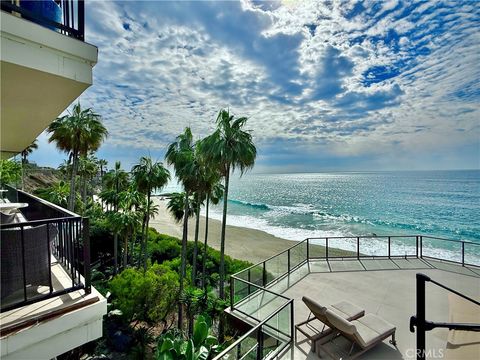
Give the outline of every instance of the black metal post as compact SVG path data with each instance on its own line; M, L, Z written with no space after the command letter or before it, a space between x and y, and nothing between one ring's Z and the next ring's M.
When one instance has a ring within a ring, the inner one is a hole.
M465 243L466 242L462 241L462 267L466 266L465 265Z
M79 36L80 40L84 41L85 37L85 7L84 0L78 0L78 26Z
M263 287L265 287L267 283L267 279L266 264L267 263L263 262L263 272L262 277L263 283Z
M357 237L357 257L358 261L360 257L360 239L361 238Z
M91 279L90 248L89 225L89 218L83 218L82 239L83 237L83 252L84 268L85 290L86 293L89 294L91 293Z
M294 299L290 300L290 308L291 306L290 313L290 330L291 340L293 340L295 332L294 325L294 300L292 300Z
M291 273L290 272L291 264L290 253L290 249L288 249L287 267L287 274Z
M329 256L328 255L328 238L326 238L326 257L327 261Z
M263 339L263 335L262 326L260 326L257 331L258 331L257 336L257 345L258 343L257 350L256 359L258 360L262 360L263 358L263 346L264 348Z
M416 330L417 360L424 360L425 358L426 341L425 312L425 283L431 279L424 274L418 273L416 275L416 325L417 329Z
M392 237L388 236L388 257L390 260L391 256L391 238Z
M231 310L234 310L234 280L232 276L230 276L230 306Z

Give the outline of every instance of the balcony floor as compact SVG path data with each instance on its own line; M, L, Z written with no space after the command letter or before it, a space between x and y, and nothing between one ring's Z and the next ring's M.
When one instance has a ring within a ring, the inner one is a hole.
M306 295L320 303L328 305L344 300L354 303L364 309L366 313L376 314L396 326L397 349L388 343L389 339L362 355L359 359L413 359L416 346L415 334L409 332L409 318L415 314L416 298L416 273L421 272L445 285L474 298L480 299L480 270L444 262L411 258L413 259L387 259L311 261L270 287L269 289L294 299L294 318L295 324L307 319L309 311L302 301L302 296ZM480 323L480 313L474 305L432 284L427 284L426 296L427 308L427 319L433 321L449 321L466 322ZM468 342L458 331L455 335L457 344L467 342L473 344L455 349L450 344L446 350L448 340L453 342L453 334L444 329L436 329L427 333L427 349L438 351L430 357L457 359L480 359L480 333L467 333ZM242 311L261 320L277 309L282 301L265 293L255 299L242 304ZM297 343L282 353L279 359L317 359L318 355L311 351L311 344L299 331ZM350 347L339 338L334 343L338 354ZM320 322L313 321L313 325L321 330ZM439 355L440 348L444 354ZM263 303L258 310L259 302Z

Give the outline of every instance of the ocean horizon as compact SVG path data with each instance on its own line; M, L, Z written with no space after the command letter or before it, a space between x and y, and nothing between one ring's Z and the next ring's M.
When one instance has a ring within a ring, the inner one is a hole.
M306 238L354 236L421 235L457 240L469 241L480 244L480 170L438 170L434 171L370 171L274 174L246 174L242 177L233 176L230 188L227 224L260 230L288 240L300 241ZM459 260L459 243L435 241L430 241L426 243L433 257L437 255L454 260ZM372 238L362 243L363 250L370 254L381 253L386 245L384 240ZM410 253L415 245L411 238L404 238L402 244L396 246L400 255ZM340 240L330 245L348 250L355 250L355 243ZM211 206L210 217L221 220L222 205ZM480 245L467 248L467 257L480 258ZM179 184L172 184L161 192L181 191Z

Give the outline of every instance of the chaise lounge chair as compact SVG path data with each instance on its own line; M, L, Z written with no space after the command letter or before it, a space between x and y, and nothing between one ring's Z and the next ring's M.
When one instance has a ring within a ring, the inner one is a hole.
M332 327L327 318L326 317L326 311L328 310L332 311L344 319L349 320L354 320L362 317L365 313L365 311L359 307L347 301L342 301L334 304L328 307L320 305L309 297L304 296L302 299L305 304L309 309L310 313L307 319L295 325L295 341L297 344L297 331L301 332L304 335L312 342L312 351L315 351L315 345L318 340L332 334ZM322 330L315 329L310 323L315 320L319 320L323 325ZM301 328L305 326L316 333L313 336Z
M337 359L334 353L330 351L326 345L338 336L342 336L352 342L348 355L348 359L354 359L379 344L385 339L392 336L390 343L396 347L395 335L396 327L379 317L373 314L367 314L362 317L352 321L347 320L340 316L335 312L327 309L325 315L328 323L335 335L333 337L323 338L317 342L318 350L322 350L332 358ZM359 347L359 351L352 353L355 347Z

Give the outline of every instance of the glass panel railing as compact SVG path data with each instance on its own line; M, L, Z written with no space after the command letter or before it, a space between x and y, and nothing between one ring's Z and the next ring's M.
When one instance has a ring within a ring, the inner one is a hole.
M259 331L256 327L242 337L229 347L222 353L214 359L233 360L257 360L258 336Z
M464 244L464 263L467 265L480 266L480 243L476 243L466 242Z
M390 256L399 257L409 257L413 256L413 257L417 256L417 236L392 236L390 242Z
M248 283L243 280L233 277L232 278L234 286L233 292L235 301L234 304L234 310L238 311L256 321L261 321L265 319L277 309L283 306L288 300L288 298L284 296L258 286L254 284Z
M269 284L271 282L288 273L288 252L284 252L280 254L269 259L265 262L266 280L266 284Z
M428 257L433 259L444 260L452 261L460 263L462 262L462 242L460 241L449 240L425 236L422 236L421 247L421 253L422 257Z
M307 250L308 245L308 241L304 241L290 249L290 269L294 269L295 268L307 260L308 248Z

